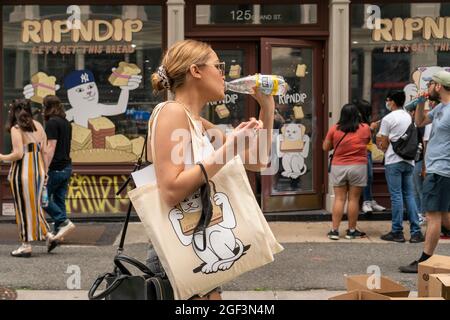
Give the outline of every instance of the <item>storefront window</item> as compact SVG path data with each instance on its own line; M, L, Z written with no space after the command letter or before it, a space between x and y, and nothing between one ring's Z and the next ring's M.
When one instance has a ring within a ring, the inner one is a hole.
M440 69L450 68L450 3L401 3L379 4L369 4L352 4L351 39L352 45L351 64L352 68L351 81L353 99L366 99L372 103L374 121L380 118L388 112L384 107L386 94L393 89L405 91L407 102L413 98L421 91L426 90L426 83L424 79ZM373 28L372 24L374 11L370 11L369 5L378 5L381 15L380 28Z
M315 139L314 132L316 128L316 122L314 118L315 106L313 86L314 82L314 76L312 72L314 55L312 48L276 47L272 47L272 73L283 76L289 86L288 94L276 97L276 115L274 128L278 130L279 135L274 139L275 145L273 146L274 154L279 162L279 171L273 176L271 195L284 194L288 192L307 192L314 190L313 180L315 167L314 160L314 155L311 145L311 140Z
M159 64L162 52L162 7L158 5L138 6L132 5L116 6L31 6L19 5L17 6L3 6L3 120L7 115L7 105L14 99L26 97L32 100L37 119L41 120L42 99L47 95L55 94L61 99L66 109L67 119L72 122L73 132L71 155L74 163L111 162L133 162L140 152L146 132L147 121L153 108L163 98L153 96L150 79ZM10 151L9 136L4 136L4 152Z
M209 103L207 108L203 112L202 116L207 119L208 119L217 126L225 133L227 133L243 121L245 121L245 96L234 92L226 92L225 99L222 101ZM240 77L248 71L240 67L242 66L246 67L245 60L245 54L244 50L240 49L233 50L229 49L215 49L216 52L220 58L225 64L226 68L225 79L228 82Z

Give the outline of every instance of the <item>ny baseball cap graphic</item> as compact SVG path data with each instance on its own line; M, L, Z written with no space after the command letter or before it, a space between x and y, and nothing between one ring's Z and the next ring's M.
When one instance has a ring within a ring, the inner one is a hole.
M65 77L64 82L64 88L67 90L86 83L95 82L95 80L93 74L90 70L76 70L74 71L73 71Z

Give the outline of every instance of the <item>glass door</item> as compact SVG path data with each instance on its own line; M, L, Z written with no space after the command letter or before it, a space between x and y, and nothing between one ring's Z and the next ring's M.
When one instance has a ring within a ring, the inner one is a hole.
M265 74L274 74L283 76L289 85L289 91L284 95L275 97L276 112L274 126L271 166L267 171L261 174L262 192L262 207L265 212L273 212L323 209L324 177L324 159L321 146L323 137L324 117L323 84L323 48L321 42L265 38L261 38L261 72Z
M225 100L211 103L204 110L202 116L220 128L225 133L237 126L242 122L256 116L256 103L254 99L248 95L228 91L225 96ZM226 70L225 81L230 81L257 72L258 58L257 54L258 50L256 42L244 42L216 41L214 42L209 42L221 61L225 62ZM253 190L257 197L260 197L260 189L256 174L248 171L247 173Z

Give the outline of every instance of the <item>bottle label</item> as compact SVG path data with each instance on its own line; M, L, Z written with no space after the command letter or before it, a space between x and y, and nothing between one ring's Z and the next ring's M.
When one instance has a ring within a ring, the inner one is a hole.
M258 74L256 76L256 88L262 92L263 93L269 95L274 95L278 92L279 82L276 76L270 75L260 76L262 75Z

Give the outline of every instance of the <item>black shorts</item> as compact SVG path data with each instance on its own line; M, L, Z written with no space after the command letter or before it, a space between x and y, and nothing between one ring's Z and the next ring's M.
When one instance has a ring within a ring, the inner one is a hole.
M423 183L423 207L425 212L450 212L450 178L432 173L427 174Z

